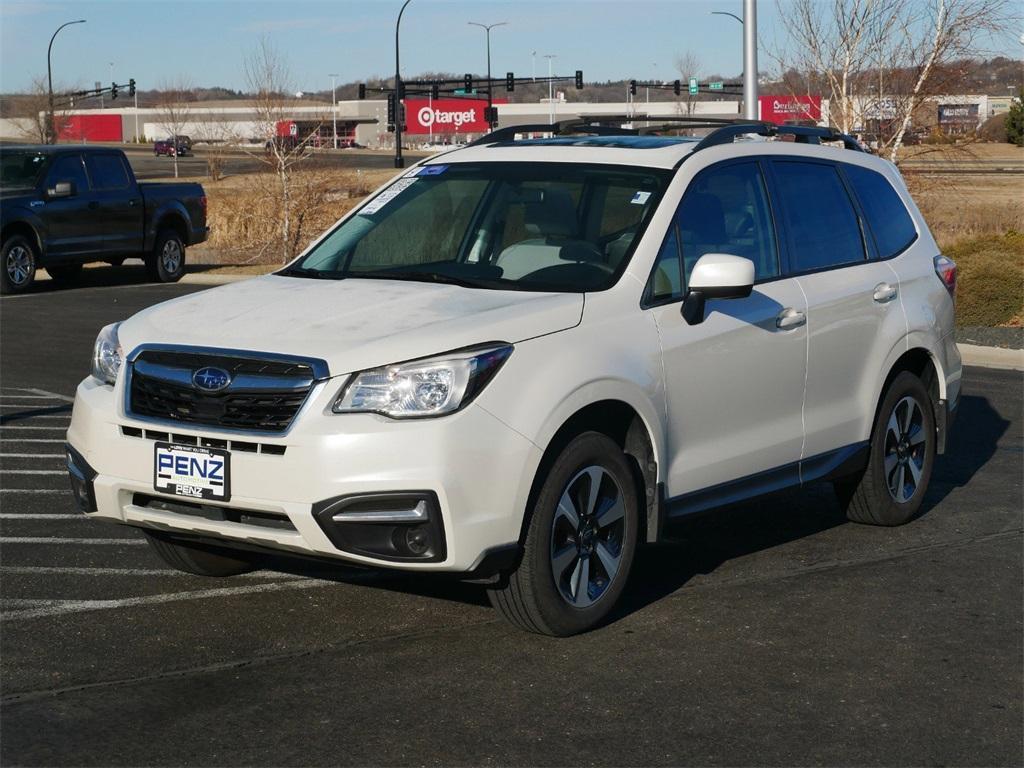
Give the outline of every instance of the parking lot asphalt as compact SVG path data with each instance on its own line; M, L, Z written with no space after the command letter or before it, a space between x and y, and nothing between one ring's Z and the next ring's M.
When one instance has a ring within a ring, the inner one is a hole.
M922 516L897 530L847 524L827 485L785 494L676 526L672 541L640 552L624 605L608 626L583 636L559 640L522 634L499 620L478 588L443 579L377 573L276 558L255 575L216 581L169 572L133 530L83 519L74 512L60 454L75 385L85 375L96 330L150 304L203 287L115 284L0 299L0 674L0 762L4 765L675 765L1022 765L1022 734L1022 503L1022 373L968 368L961 410L948 455L939 458Z

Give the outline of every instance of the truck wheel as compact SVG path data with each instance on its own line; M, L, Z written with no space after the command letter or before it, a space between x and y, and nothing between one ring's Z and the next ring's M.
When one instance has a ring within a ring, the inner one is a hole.
M933 468L936 446L936 432L932 398L924 384L918 377L908 372L901 372L891 383L882 401L872 433L868 466L862 474L835 482L835 488L843 510L851 521L872 525L893 526L905 524L913 518L921 506Z
M523 555L518 567L500 584L488 590L492 604L509 621L523 630L555 636L568 636L589 630L604 620L617 602L628 578L638 537L639 507L634 477L624 453L610 438L596 432L587 432L570 442L552 465L541 486L526 537Z
M153 251L145 260L147 270L152 280L166 283L177 282L184 275L185 257L185 246L179 234L174 229L165 229L158 234Z
M256 570L253 562L238 553L230 553L199 545L186 544L179 541L174 541L158 532L143 531L151 547L166 564L175 569L183 572L201 576L222 577L242 574Z
M34 245L28 238L22 235L13 235L4 242L0 254L2 261L2 272L0 272L0 294L13 294L25 291L34 281L37 259Z
M55 265L46 267L46 271L54 281L63 284L73 284L79 280L82 272L83 264L69 264L67 265Z

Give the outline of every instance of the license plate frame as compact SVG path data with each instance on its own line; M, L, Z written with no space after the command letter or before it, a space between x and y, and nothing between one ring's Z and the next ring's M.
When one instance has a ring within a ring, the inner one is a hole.
M157 441L154 446L153 463L153 487L156 492L196 500L227 502L231 497L230 470L231 456L229 451L210 447ZM162 456L170 459L161 463Z

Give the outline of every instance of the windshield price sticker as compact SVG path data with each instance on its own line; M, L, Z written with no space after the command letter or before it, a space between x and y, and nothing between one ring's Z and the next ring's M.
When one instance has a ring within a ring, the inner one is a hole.
M442 174L450 167L447 165L429 165L414 168L404 175L403 178L437 176Z
M631 200L631 204L640 205L645 205L650 198L652 193L648 191L638 191Z
M390 187L382 192L367 204L359 211L359 215L371 215L376 213L397 197L416 182L416 178L409 178L403 177L396 182Z

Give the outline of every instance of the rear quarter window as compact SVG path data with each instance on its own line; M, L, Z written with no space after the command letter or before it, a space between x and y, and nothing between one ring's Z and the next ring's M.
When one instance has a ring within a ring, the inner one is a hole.
M858 166L844 165L844 171L857 197L874 239L880 258L888 258L897 255L908 247L917 237L916 227L903 201L890 182L880 173Z

